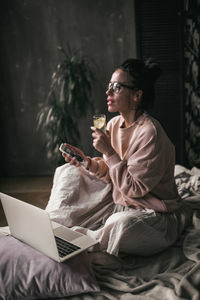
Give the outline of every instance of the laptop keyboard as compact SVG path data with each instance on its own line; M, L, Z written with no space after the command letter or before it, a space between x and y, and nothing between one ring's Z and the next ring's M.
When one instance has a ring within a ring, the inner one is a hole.
M78 250L79 249L81 248L77 246L56 236L55 237L55 238L59 254L60 257L63 257L72 253Z

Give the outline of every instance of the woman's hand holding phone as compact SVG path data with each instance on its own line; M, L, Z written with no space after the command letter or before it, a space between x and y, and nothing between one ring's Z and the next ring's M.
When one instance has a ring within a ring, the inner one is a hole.
M71 165L77 166L78 167L82 165L86 166L88 162L88 159L83 152L83 151L78 148L66 143L62 143L59 149L62 153L63 158L64 156L65 161L69 163Z

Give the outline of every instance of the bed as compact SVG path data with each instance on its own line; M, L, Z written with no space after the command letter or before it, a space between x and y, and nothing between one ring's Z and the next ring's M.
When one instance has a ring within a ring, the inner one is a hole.
M114 300L118 299L123 300L133 299L138 300L187 300L200 300L200 169L195 168L189 169L176 164L175 171L175 178L178 190L183 199L192 209L192 217L189 225L174 245L160 253L149 257L135 256L127 256L115 257L103 252L86 252L70 260L65 263L59 264L28 246L8 235L0 234L0 299L53 299L88 300L92 299L103 300L103 299ZM1 228L2 234L5 228Z

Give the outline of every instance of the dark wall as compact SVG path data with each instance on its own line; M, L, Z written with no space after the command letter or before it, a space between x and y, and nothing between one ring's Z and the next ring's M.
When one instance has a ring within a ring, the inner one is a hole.
M0 113L1 150L0 155L1 176L36 175L43 175L52 173L54 169L46 158L44 133L36 130L36 117L41 104L47 95L51 76L61 58L57 50L58 45L69 45L74 49L79 49L94 62L97 81L94 93L94 105L97 111L106 113L105 88L114 66L128 57L136 57L135 42L135 29L134 2L130 0L95 0L44 0L10 0L1 2L0 23L1 46L0 51L1 84L0 91L1 108ZM93 150L91 145L90 128L92 119L89 115L85 120L80 120L83 139L82 143L85 153L93 154Z
M0 34L1 38L0 57L1 78L0 93L1 108L0 113L0 127L1 139L0 156L1 176L42 175L53 173L54 169L46 157L44 132L36 130L36 117L41 104L46 98L50 84L51 76L62 57L57 50L57 46L70 44L73 49L79 49L94 62L97 82L94 86L93 100L96 111L106 113L109 120L113 115L107 115L105 89L114 67L128 57L140 56L143 58L151 56L159 60L164 71L157 85L157 96L155 106L152 113L163 125L169 136L175 145L177 154L177 163L183 163L184 121L182 86L182 62L183 58L181 12L179 0L162 1L156 0L108 0L44 0L9 0L1 2L0 21ZM91 145L91 137L90 126L92 122L92 116L88 115L86 119L80 120L79 128L81 128L82 146L86 154L93 155L94 151ZM135 29L135 17L137 26Z

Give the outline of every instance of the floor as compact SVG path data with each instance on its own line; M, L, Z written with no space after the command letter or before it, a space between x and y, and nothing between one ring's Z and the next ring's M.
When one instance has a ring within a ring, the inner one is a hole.
M52 185L53 179L53 177L49 176L47 177L17 177L1 178L0 176L0 192L7 194L21 200L37 206L44 209L47 205ZM1 203L0 204L0 227L2 226L6 226L7 224L6 220Z

